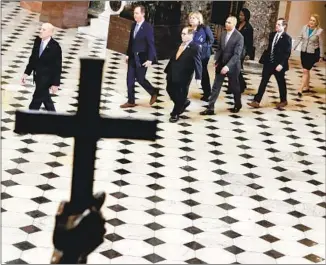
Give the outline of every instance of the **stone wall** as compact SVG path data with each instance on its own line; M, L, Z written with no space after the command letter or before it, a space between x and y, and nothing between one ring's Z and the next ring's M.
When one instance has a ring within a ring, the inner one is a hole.
M30 10L32 12L40 13L42 9L42 1L20 1L20 6L23 8Z
M278 14L279 6L279 1L272 1L250 0L245 2L244 7L247 7L251 12L251 23L254 29L254 45L256 48L256 59L260 58L262 53L268 44L268 37L270 32L274 30ZM200 11L203 15L205 24L209 24L211 19L211 13L212 1L181 1L181 24L188 24L188 14L193 11Z
M260 58L263 51L267 48L268 44L268 39L269 33L274 30L277 19L279 7L279 1L269 1L253 0L249 0L251 1L246 1L244 6L249 9L251 13L251 17L250 21L254 29L254 45L256 48L256 59Z
M212 1L182 1L181 9L182 13L182 16L181 23L183 23L187 24L188 22L188 16L190 12L197 11L201 12L204 18L204 23L207 24L210 22L211 12L211 7Z

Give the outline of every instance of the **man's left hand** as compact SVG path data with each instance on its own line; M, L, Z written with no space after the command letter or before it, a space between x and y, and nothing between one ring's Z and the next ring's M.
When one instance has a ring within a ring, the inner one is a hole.
M220 73L223 75L227 74L229 70L230 69L226 66L224 66L221 71Z
M280 72L283 68L283 66L282 65L278 65L275 70L278 72Z
M54 94L57 92L59 87L57 86L51 86L50 91Z
M147 68L148 67L152 64L152 61L147 60L144 64L143 62L143 66Z

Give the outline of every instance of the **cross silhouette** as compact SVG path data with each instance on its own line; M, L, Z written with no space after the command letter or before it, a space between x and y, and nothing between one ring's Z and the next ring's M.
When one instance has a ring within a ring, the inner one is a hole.
M104 118L99 115L99 110L104 60L96 59L81 59L81 65L79 91L78 106L76 115L60 114L50 112L46 113L37 111L16 111L16 119L14 132L22 134L26 133L37 134L51 134L66 137L75 137L72 184L70 202L75 213L81 213L90 206L93 196L93 185L95 157L97 142L100 138L122 138L156 141L157 121L153 120L152 121L131 119Z

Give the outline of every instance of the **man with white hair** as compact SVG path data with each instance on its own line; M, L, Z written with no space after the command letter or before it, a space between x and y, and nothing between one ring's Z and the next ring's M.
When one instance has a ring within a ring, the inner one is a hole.
M22 85L26 84L26 79L33 71L33 81L35 82L36 86L32 101L29 106L29 109L35 110L39 110L42 104L43 103L47 111L56 111L50 95L50 90L53 94L57 92L60 85L60 80L62 69L62 51L59 43L52 38L54 31L54 26L49 23L44 23L41 28L39 37L35 39L31 55L27 66L21 80Z

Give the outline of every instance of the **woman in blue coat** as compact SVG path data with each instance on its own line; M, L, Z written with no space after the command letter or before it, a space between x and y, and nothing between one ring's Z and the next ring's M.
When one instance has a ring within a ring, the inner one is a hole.
M199 12L191 12L188 17L189 23L195 31L193 40L196 44L200 45L202 50L201 54L202 66L202 78L201 83L202 89L204 93L201 100L208 102L208 99L211 93L211 88L210 79L207 67L210 57L213 52L212 49L212 45L214 41L214 37L212 32L209 26L204 25L203 20L203 15Z

